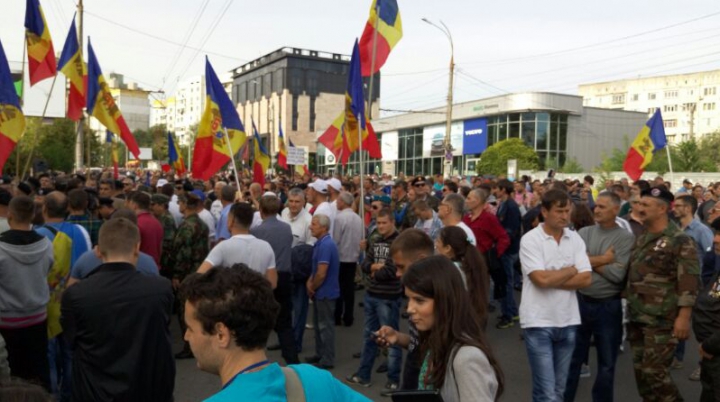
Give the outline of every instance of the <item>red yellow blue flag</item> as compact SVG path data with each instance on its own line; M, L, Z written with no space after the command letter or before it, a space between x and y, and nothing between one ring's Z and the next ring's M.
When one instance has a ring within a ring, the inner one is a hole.
M168 145L168 157L169 163L175 170L176 174L180 175L185 174L186 170L182 156L175 142L172 134L168 131L167 135Z
M1 41L0 44L0 175L5 163L23 134L25 130L26 123L13 82L8 62Z
M208 179L222 167L230 161L247 140L244 126L228 95L206 56L206 106L200 122L193 155L192 168L193 177L204 180ZM231 151L228 146L226 137L223 129L226 129L230 142Z
M373 0L369 17L360 41L360 50L362 58L362 76L366 77L378 72L385 63L391 51L396 45L402 37L402 23L397 2L397 0ZM374 69L371 68L374 41L377 49L375 58ZM375 34L377 24L377 36Z
M650 164L655 153L662 149L667 145L667 141L660 109L658 108L639 133L631 145L623 165L624 170L633 181L639 180L643 173L646 166Z
M253 174L253 181L259 184L264 187L266 173L270 166L270 155L262 144L262 142L253 120L252 124L254 141L254 151Z
M66 117L72 120L77 121L82 118L82 111L86 104L87 73L87 67L82 57L82 53L79 46L75 22L75 18L73 18L58 64L58 68L66 77L70 83L69 88L68 95Z
M140 151L136 141L125 121L120 110L115 101L105 80L91 44L88 39L88 49L89 59L88 66L87 109L88 115L95 117L108 130L119 136L126 145L129 151L139 160Z
M57 67L52 40L44 14L38 0L27 0L26 5L25 25L26 31L26 39L30 82L31 86L47 78L55 76L57 72Z
M282 128L282 122L280 119L279 124L278 150L278 165L286 170L288 168L287 161L287 151L284 140L284 134Z

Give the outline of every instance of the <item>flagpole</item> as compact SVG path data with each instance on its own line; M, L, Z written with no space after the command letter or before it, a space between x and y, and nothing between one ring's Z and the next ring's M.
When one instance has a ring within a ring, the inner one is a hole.
M34 151L37 144L38 135L37 128L33 134L33 140L28 158L22 172L21 179L26 174L30 164L33 157ZM41 124L45 117L49 104L50 99L57 79L57 72L53 79L50 90L48 94L41 118Z
M83 160L84 134L85 113L82 111L80 119L77 123L76 131L75 152L75 169L78 170L84 166ZM83 0L79 0L77 5L78 21L77 31L78 33L78 43L81 61L84 61L83 54ZM84 88L85 95L87 98L88 88Z
M23 53L21 65L21 77L22 87L19 101L22 108L24 108L25 82L26 56L27 47L26 43L27 39L27 31L23 37L24 41L23 44ZM19 176L20 172L20 147L15 147L16 155L16 176ZM21 179L18 177L18 181Z
M381 7L380 2L376 2L376 17L373 37L371 63L368 96L368 106L367 117L368 123L372 118L372 110L374 82L376 57L377 53L377 40L380 10ZM365 222L364 201L364 167L362 143L362 121L358 121L359 156L360 164L360 189L359 212L363 223ZM365 232L364 230L361 238L365 239ZM365 116L360 116L360 118L365 118Z
M226 127L224 130L225 137L229 151L229 153L232 165L235 175L235 179L238 191L241 189L240 184L237 167L236 168L236 163L234 158L234 154L232 148L229 135Z
M669 145L666 145L666 149L668 160L669 169L670 173L670 183L674 183L674 176L671 158L670 147Z

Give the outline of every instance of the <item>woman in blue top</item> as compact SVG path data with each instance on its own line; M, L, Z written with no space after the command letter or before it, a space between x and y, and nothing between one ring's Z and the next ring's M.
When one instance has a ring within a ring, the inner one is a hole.
M223 388L205 401L218 402L222 401L283 402L290 400L302 393L305 401L369 402L369 400L338 381L329 372L307 365L292 365L289 370L284 370L276 363L271 363L265 354L265 348L279 311L279 305L275 300L270 284L262 275L251 270L244 264L237 264L230 268L215 267L203 274L192 274L182 282L181 297L185 304L185 319L188 327L184 337L189 344L201 370L219 375ZM299 379L299 386L293 389L291 379Z

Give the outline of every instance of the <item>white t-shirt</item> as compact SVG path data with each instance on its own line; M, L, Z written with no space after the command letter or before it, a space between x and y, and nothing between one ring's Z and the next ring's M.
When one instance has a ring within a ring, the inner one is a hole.
M252 235L246 234L236 235L220 243L211 250L205 260L214 266L230 267L235 264L242 263L246 264L248 267L264 276L268 270L276 268L275 255L269 243Z
M325 201L318 205L313 215L322 214L328 216L330 223L330 229L329 233L332 238L333 228L334 230L335 211L330 203Z
M461 220L456 226L461 228L465 231L468 236L468 239L470 243L474 246L476 246L476 239L474 234L470 228L463 222Z
M520 315L520 324L522 328L545 327L554 327L559 328L582 324L575 290L565 290L553 288L538 288L529 278L530 273L537 270L558 270L573 265L579 272L591 272L591 267L584 240L575 232L565 228L559 244L554 237L544 231L544 224L542 223L522 237L520 247L520 258L523 276L522 299L519 311Z
M223 209L223 205L219 199L216 199L211 205L210 212L215 220L217 222L220 218Z
M215 232L216 226L216 222L211 213L207 210L203 208L198 214L199 218L208 226L209 232L209 241L211 242L215 240L216 233Z

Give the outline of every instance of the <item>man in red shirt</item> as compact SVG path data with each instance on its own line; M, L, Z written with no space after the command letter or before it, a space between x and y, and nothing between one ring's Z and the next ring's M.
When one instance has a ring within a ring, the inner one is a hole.
M139 229L141 239L140 246L140 251L144 252L152 257L158 266L160 266L160 259L162 251L162 244L164 235L164 231L162 225L150 211L151 198L149 194L137 191L131 194L126 205L137 214L137 225Z
M463 221L472 231L476 238L477 249L484 255L495 245L498 259L503 254L508 247L510 243L507 233L500 223L497 217L485 209L488 194L485 190L479 189L475 189L470 192L466 200L466 205L469 211L464 217Z

